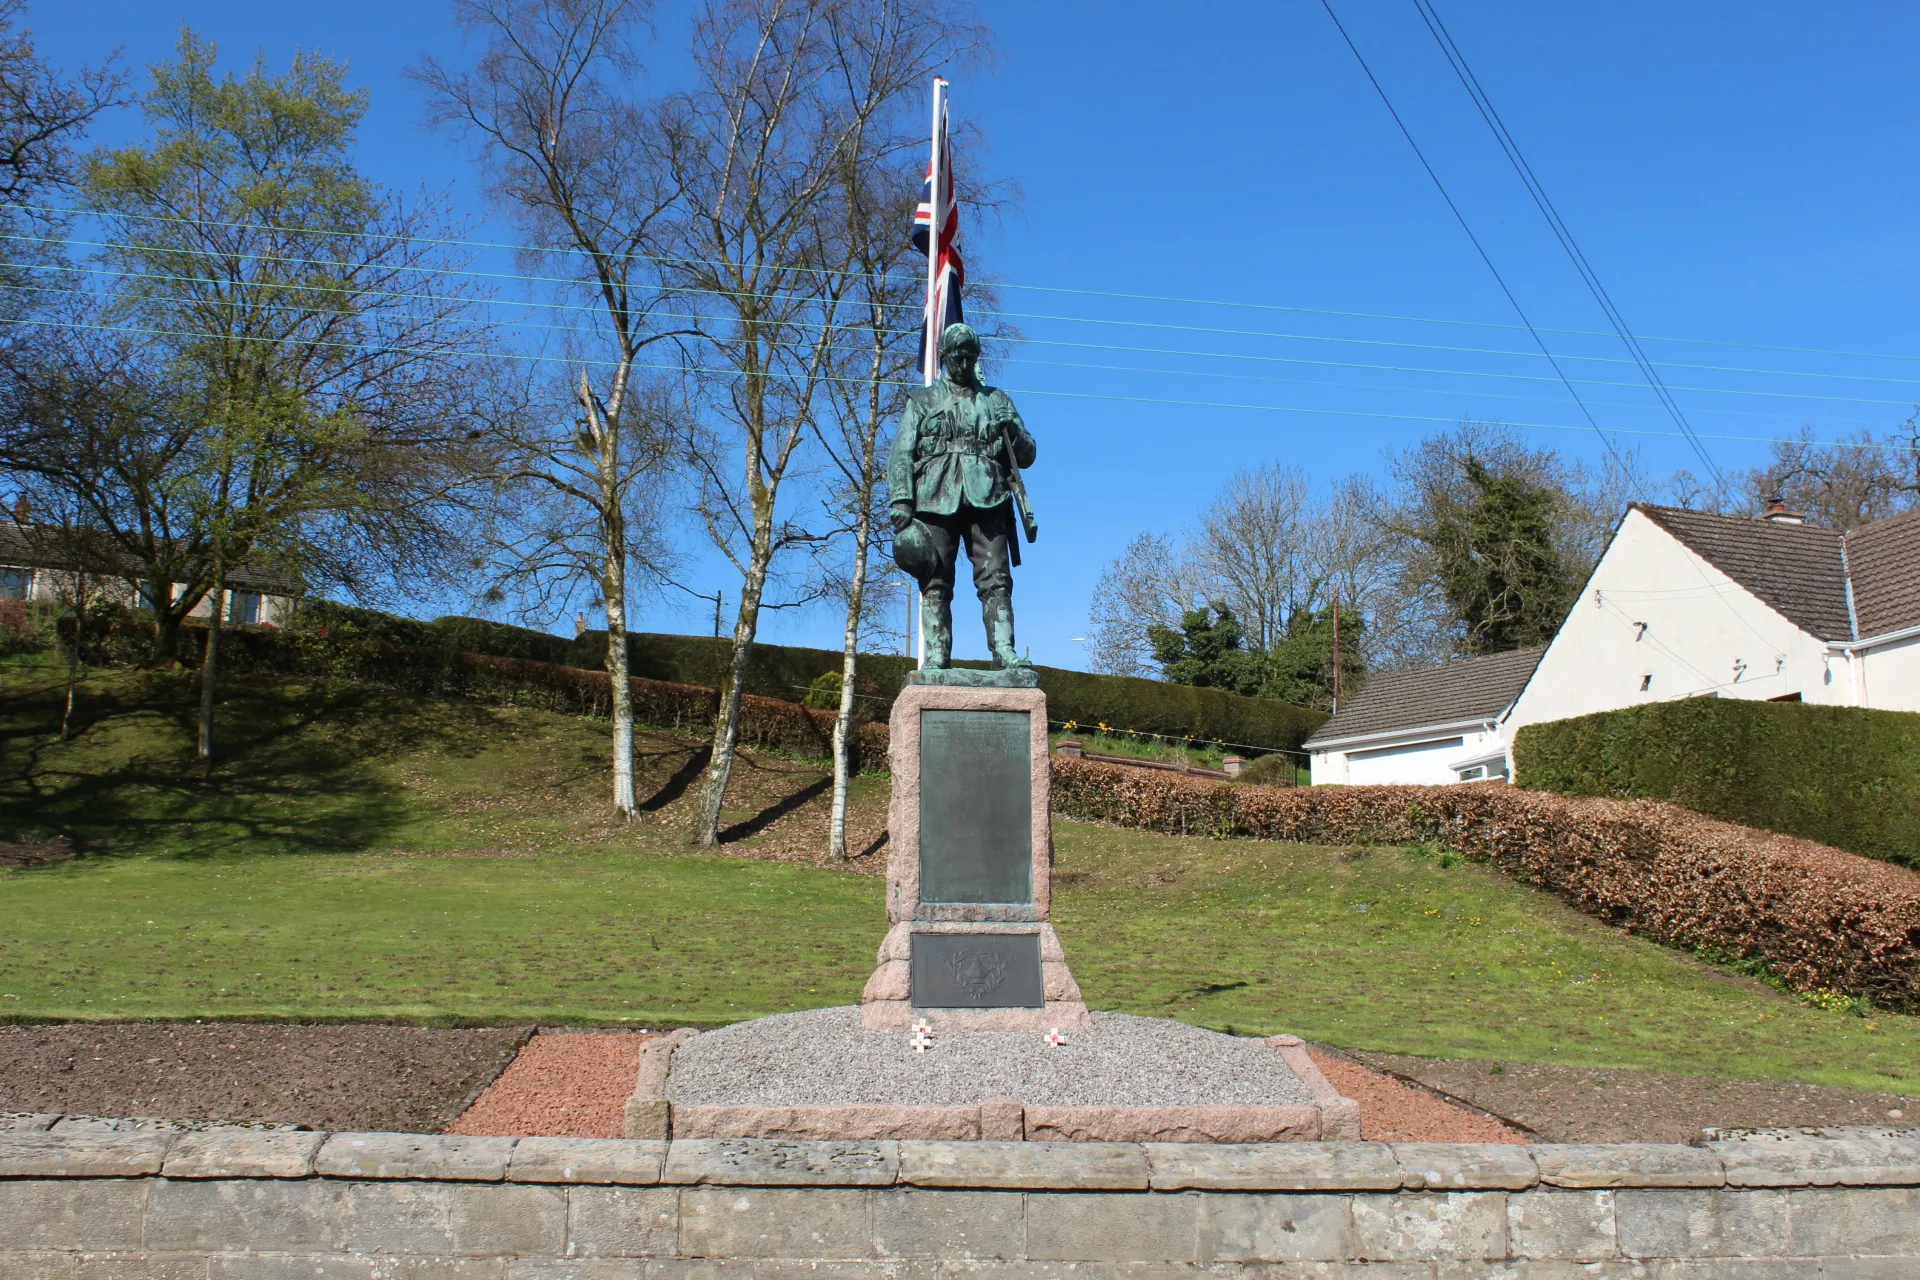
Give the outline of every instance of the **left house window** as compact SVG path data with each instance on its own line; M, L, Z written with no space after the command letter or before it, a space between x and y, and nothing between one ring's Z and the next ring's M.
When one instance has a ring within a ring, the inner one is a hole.
M33 575L31 569L17 568L0 568L0 599L24 600L28 598L31 590Z

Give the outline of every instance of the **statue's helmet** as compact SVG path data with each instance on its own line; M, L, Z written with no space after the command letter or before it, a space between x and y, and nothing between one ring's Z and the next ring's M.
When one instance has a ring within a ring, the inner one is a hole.
M921 520L915 519L894 535L893 553L896 564L911 577L923 585L939 569L939 557L927 527Z
M946 327L942 334L940 345L940 354L943 359L960 349L969 348L978 356L981 348L979 336L971 326L963 322L957 322Z

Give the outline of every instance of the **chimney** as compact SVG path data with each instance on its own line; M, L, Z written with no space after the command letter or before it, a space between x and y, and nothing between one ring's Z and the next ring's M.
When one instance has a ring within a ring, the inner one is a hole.
M24 525L30 523L31 505L30 499L25 493L17 496L13 509L13 518L17 524Z
M1765 519L1772 523L1790 525L1799 525L1804 524L1803 514L1792 512L1781 497L1777 494L1768 500L1765 515Z

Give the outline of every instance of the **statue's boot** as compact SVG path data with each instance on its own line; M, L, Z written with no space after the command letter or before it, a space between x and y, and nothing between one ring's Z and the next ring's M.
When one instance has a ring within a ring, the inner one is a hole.
M996 667L1002 669L1031 666L1029 662L1019 654L1015 645L1014 624L1010 595L996 592L985 597L982 602L984 620L989 644Z
M924 667L930 669L947 669L950 665L952 642L952 614L950 594L935 587L923 592L921 602L922 613L921 620Z

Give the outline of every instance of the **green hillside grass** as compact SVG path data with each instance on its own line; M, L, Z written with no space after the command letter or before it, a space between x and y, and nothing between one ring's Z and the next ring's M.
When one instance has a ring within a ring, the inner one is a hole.
M640 767L648 820L628 827L605 816L607 726L545 714L274 680L236 681L222 711L229 753L210 781L192 773L189 690L173 676L89 672L83 731L73 744L56 740L58 672L18 662L0 669L0 840L18 848L69 838L88 847L80 858L0 873L0 1019L259 1018L701 1025L857 999L885 923L879 878L750 857L783 848L824 803L821 772L799 761L747 759L729 804L726 855L689 852L678 838L699 743L669 734L643 734ZM1358 850L1176 838L1060 822L1054 918L1091 1004L1251 1033L1289 1031L1343 1046L1418 1054L1617 1066L1920 1092L1920 1019L1826 1012L1708 963L1608 929L1486 868L1402 849ZM885 804L885 778L862 778L855 806L869 817Z

